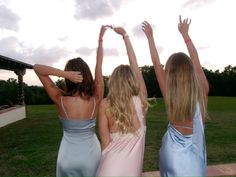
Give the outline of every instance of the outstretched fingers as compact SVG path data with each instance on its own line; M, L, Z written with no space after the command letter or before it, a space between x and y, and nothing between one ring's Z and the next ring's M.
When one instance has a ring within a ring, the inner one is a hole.
M184 24L190 25L191 21L191 19L189 18L185 18L183 21L181 15L179 15L179 25Z
M183 36L183 34L187 34L188 32L189 26L191 23L191 19L190 18L186 18L182 20L181 15L179 17L178 29L179 31Z
M153 34L152 28L150 24L146 21L145 21L143 22L142 23L142 30L145 34L147 37L148 38L152 36Z
M183 23L182 22L182 18L180 14L179 16L179 24Z
M151 26L147 21L143 21L145 22L142 22L142 30L144 31L150 28Z

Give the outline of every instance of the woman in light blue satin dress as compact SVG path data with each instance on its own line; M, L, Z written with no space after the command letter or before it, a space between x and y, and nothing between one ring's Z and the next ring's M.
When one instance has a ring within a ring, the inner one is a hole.
M97 56L97 61L95 71L95 79L94 81L90 70L87 64L80 58L71 59L67 63L64 71L45 65L34 65L34 69L39 78L52 101L55 103L59 118L63 128L63 135L59 149L57 161L56 176L95 176L100 159L101 153L101 146L95 133L96 117L99 103L103 99L104 87L102 73L102 63L103 55L102 38L108 26L102 26L100 32L98 43ZM66 89L62 90L57 87L50 78L49 75L63 77L65 78L65 83Z
M200 64L197 51L188 33L189 27L191 20L187 19L182 20L180 15L180 20L178 26L178 28L186 44L190 57L181 52L172 54L167 61L165 67L165 71L161 66L159 57L156 49L151 26L148 22L143 22L143 30L148 39L151 55L160 89L163 95L166 106L169 123L166 133L163 137L160 152L160 170L161 176L206 176L206 169L207 165L206 156L206 151L204 131L204 118L206 114L207 97L209 90L208 82Z

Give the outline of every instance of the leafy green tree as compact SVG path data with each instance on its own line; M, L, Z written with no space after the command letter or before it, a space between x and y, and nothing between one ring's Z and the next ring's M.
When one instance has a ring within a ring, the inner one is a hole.
M9 78L7 81L1 80L0 83L0 104L3 105L12 105L17 104L18 100L17 102L17 86L18 88L17 80L13 78Z
M162 95L156 78L155 71L153 66L144 66L140 68L146 85L148 94L148 97L162 97Z

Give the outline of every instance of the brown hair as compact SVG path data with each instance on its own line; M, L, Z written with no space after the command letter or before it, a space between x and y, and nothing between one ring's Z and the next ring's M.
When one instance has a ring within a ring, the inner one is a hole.
M77 58L75 58L68 61L66 65L64 70L67 71L79 71L81 74L83 78L83 79L82 83L74 83L71 81L67 79L65 79L66 91L68 95L72 95L76 93L80 94L78 95L80 96L86 99L87 99L94 95L95 89L94 81L89 67L86 62L85 62L79 57Z

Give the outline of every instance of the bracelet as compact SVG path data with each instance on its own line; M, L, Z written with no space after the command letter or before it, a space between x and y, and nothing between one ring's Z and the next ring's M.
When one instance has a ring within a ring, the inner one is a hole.
M129 37L129 35L127 33L123 35L123 39L125 39L125 37Z
M186 45L188 42L191 42L191 39L189 38L185 40Z

